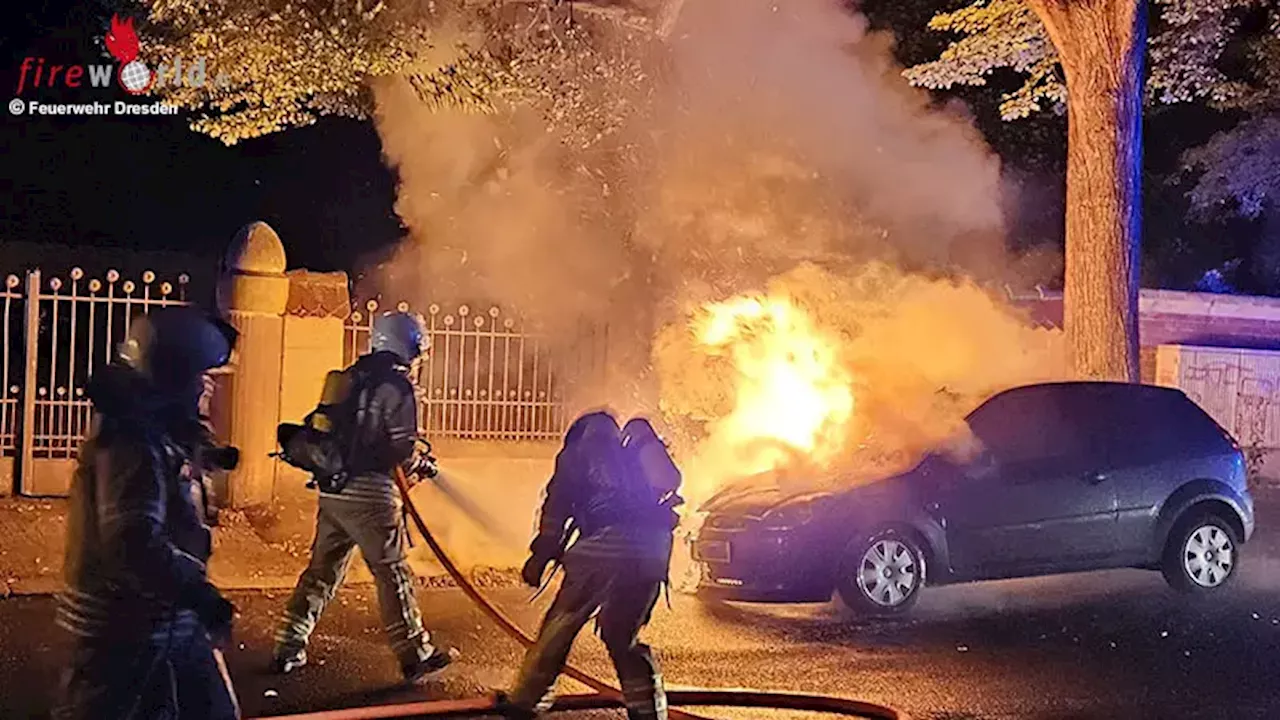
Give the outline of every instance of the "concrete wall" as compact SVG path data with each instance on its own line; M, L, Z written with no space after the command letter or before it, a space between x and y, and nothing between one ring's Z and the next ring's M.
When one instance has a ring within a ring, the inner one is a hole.
M279 420L279 395L282 381L283 331L283 318L265 314L233 313L233 320L241 335L231 376L228 431L230 442L241 450L240 465L232 472L228 490L228 498L232 505L246 507L270 502L275 482L275 467L268 457L275 449L275 430Z
M337 318L285 317L280 398L280 422L298 422L314 408L320 397L325 377L329 371L343 369L343 321Z
M1175 345L1163 345L1158 348L1156 384L1181 389L1252 453L1260 453L1261 466L1255 469L1264 477L1276 477L1280 469L1280 351Z
M314 409L320 397L325 377L329 371L342 368L344 329L342 319L329 317L305 317L285 316L284 323L279 410L280 423L298 423ZM272 497L278 498L289 495L294 488L305 485L307 479L304 473L278 461Z
M1223 295L1142 289L1139 300L1139 337L1144 348L1154 349L1157 345L1174 344L1261 349L1280 349L1280 298ZM1060 292L1041 296L1014 296L1014 304L1027 310L1034 322L1047 326L1062 327L1062 300ZM1154 357L1149 355L1148 364L1153 363Z

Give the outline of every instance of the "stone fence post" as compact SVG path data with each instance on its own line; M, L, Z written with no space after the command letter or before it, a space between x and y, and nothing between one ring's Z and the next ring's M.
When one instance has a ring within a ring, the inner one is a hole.
M231 473L228 484L228 502L233 507L241 508L269 503L272 499L277 463L268 455L276 449L275 433L279 420L283 357L284 317L290 283L285 275L286 257L283 245L274 231L266 223L254 222L237 232L227 255L227 276L220 287L219 302L241 334L232 368L229 437L230 443L240 449L240 465Z

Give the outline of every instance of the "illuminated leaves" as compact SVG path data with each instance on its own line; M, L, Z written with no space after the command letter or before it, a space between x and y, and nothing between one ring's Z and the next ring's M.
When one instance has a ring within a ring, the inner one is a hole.
M1200 173L1197 184L1189 195L1194 215L1204 218L1225 210L1256 218L1280 193L1280 36L1280 5L1273 0L1151 0L1156 17L1147 47L1149 74L1146 85L1148 102L1166 104L1201 101L1221 110L1245 112L1245 121L1183 157L1184 172ZM1066 104L1066 93L1056 53L1038 19L1023 0L980 0L960 10L936 15L929 28L958 36L936 60L909 68L904 74L912 84L933 89L985 85L996 71L1013 70L1024 77L1021 87L1003 96L1000 111L1004 120L1021 119L1047 108L1062 113Z
M1006 119L1023 118L1047 108L1061 113L1065 106L1066 95L1055 51L1038 19L1023 0L979 0L966 8L934 17L929 28L958 36L937 60L910 68L904 73L912 84L937 90L958 85L985 85L996 70L1011 70L1026 76L1022 87L1004 96L1000 114ZM1269 0L1152 0L1158 18L1148 44L1150 74L1147 85L1150 101L1171 103L1205 99L1218 104L1232 103L1256 90L1255 79L1228 76L1221 68L1223 57L1248 16L1274 4ZM1276 22L1273 16L1271 33L1275 34Z
M962 36L947 48L938 60L909 68L904 74L913 85L942 90L956 85L984 86L996 70L1010 69L1027 75L1027 80L1019 90L1004 96L1000 111L1005 119L1023 118L1043 109L1059 110L1065 100L1065 87L1060 76L1057 55L1041 24L1032 11L1022 0L981 0L958 11L936 15L928 26L933 30Z
M1236 214L1249 218L1257 218L1270 208L1272 212L1280 211L1280 73L1280 12L1280 7L1270 15L1269 34L1249 43L1245 57L1249 60L1248 82L1231 83L1230 90L1215 98L1216 104L1225 109L1245 112L1249 118L1228 131L1217 135L1204 145L1185 154L1183 158L1184 172L1200 172L1197 182L1188 195L1193 213L1197 218L1207 219L1219 214Z
M490 113L503 104L532 103L543 109L554 130L566 130L575 144L587 145L613 133L629 110L626 93L599 91L603 84L641 83L645 77L634 57L602 53L571 11L578 7L578 20L602 18L604 25L648 33L642 18L617 10L583 13L582 6L543 0L462 0L420 3L361 0L153 0L144 4L149 14L142 33L144 58L153 68L181 57L184 64L204 57L207 82L158 88L161 98L193 112L192 128L228 144L308 124L325 115L367 118L374 108L368 84L380 76L405 75L426 104ZM436 53L433 33L448 17L451 31L467 39L446 65L424 62Z
M193 129L229 144L290 128L308 125L324 114L364 118L372 107L366 84L370 78L401 72L429 39L422 17L399 16L381 3L349 2L249 2L245 0L158 0L152 2L143 40L144 54L151 66L181 57L185 63L205 59L206 82L164 87L159 92L165 100L194 111Z
M504 0L490 0L488 13L477 13L484 33L483 52L468 55L461 76L471 79L477 76L475 63L482 65L484 77L491 79L486 90L487 100L535 107L544 115L548 133L556 134L573 147L586 148L616 134L636 109L636 101L644 95L648 77L638 50L653 37L640 19L621 12L583 12L588 5L534 1L514 10Z

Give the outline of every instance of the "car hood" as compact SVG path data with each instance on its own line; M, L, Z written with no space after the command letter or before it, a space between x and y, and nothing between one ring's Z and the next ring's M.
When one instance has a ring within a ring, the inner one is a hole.
M833 482L825 489L812 486L801 488L785 488L778 485L749 483L735 484L721 490L700 506L700 511L716 514L727 514L751 517L759 517L770 510L794 501L811 500L840 505L851 503L859 505L886 501L899 498L902 492L913 484L913 471L848 488L841 488L838 482Z
M815 495L813 491L804 492L773 486L739 486L724 489L713 496L701 506L700 510L712 513L727 513L757 516L773 508L800 497Z

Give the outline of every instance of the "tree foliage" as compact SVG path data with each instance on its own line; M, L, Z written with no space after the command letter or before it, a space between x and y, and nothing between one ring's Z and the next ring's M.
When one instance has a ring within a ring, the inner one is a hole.
M152 67L182 57L184 64L203 57L207 82L164 85L157 91L166 100L194 112L193 129L230 144L280 130L311 124L321 115L365 117L371 108L366 82L372 77L402 72L430 39L424 20L383 2L298 0L157 0L146 3L147 19L143 32L144 57Z
M1184 172L1199 173L1198 180L1188 194L1194 216L1198 219L1207 220L1223 214L1234 214L1255 220L1269 208L1280 213L1280 110L1280 37L1270 37L1252 44L1248 52L1252 83L1232 99L1231 107L1246 114L1245 119L1233 128L1217 135L1204 145L1187 152L1183 157Z
M192 128L228 144L311 123L326 115L367 118L374 109L370 83L383 76L406 75L422 99L429 104L489 112L505 102L539 103L553 122L588 134L580 142L604 135L614 123L608 116L620 112L619 102L587 103L586 98L595 82L643 77L638 65L621 54L600 51L583 22L598 19L623 32L651 33L647 17L623 8L608 9L546 0L445 0L422 3L405 0L152 0L142 3L144 58L152 65L204 58L208 82L198 85L167 85L156 90L166 100L193 112ZM447 40L437 30L448 26Z
M466 106L485 111L516 105L535 106L543 112L549 134L554 132L576 147L587 147L617 132L632 113L648 79L640 48L654 37L649 17L615 6L610 8L551 0L520 2L492 0L483 4L471 3L467 13L469 37L457 58L444 64L409 73L410 81L421 98L432 106L458 106L460 94ZM476 78L484 79L481 87L473 85Z
M933 89L944 89L959 85L986 86L997 71L1010 69L1026 77L1021 87L1004 95L1000 110L1005 119L1021 119L1045 110L1063 112L1066 102L1066 91L1057 55L1041 23L1024 0L978 0L965 8L936 15L929 24L932 30L958 35L937 60L910 67L905 74L912 84ZM1223 70L1224 59L1237 41L1253 45L1273 41L1280 30L1280 6L1272 0L1153 0L1156 22L1147 45L1150 73L1146 84L1149 102L1172 103L1204 99L1224 108L1240 104L1259 92L1258 78L1248 78L1249 73L1229 73ZM1266 16L1265 29L1241 39L1241 28L1256 25L1260 15Z

